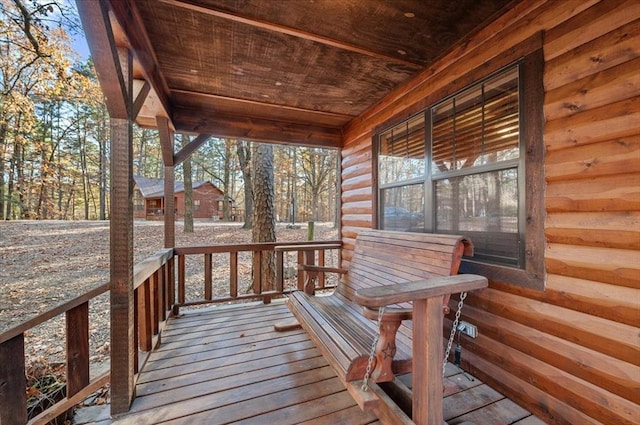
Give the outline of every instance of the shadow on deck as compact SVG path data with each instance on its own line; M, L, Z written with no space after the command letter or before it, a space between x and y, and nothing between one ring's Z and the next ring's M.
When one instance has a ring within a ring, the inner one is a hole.
M379 424L374 414L361 411L313 344L302 330L275 333L273 323L292 317L284 303L276 302L270 305L248 304L191 311L169 320L162 336L162 345L151 354L140 375L136 389L137 395L128 415L110 420L105 409L101 417L91 419L91 423L144 424L166 423L211 424L241 423L246 424ZM544 423L478 380L462 374L452 365L448 365L445 385L444 416L449 425L459 424L468 421L478 424L503 424L538 425Z

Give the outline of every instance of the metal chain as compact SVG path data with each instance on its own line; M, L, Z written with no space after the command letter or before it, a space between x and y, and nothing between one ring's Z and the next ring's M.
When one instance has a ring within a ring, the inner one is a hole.
M375 356L376 346L378 342L380 334L380 327L382 319L384 312L385 306L380 306L378 312L377 331L373 339L370 351L367 365L365 373L363 380L363 383L361 387L362 391L367 392L369 388L368 383L372 370L373 361Z
M450 335L447 345L444 357L442 368L442 375L444 379L446 371L446 367L452 346L459 321L461 315L461 311L464 304L464 301L468 293L464 292L460 294L460 298L455 316Z

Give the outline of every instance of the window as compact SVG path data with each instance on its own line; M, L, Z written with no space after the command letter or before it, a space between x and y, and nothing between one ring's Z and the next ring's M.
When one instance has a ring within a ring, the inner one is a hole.
M193 202L193 210L195 211L199 211L201 206L201 200L199 199L194 199Z
M520 225L521 212L524 205L522 181L524 163L520 159L519 129L520 125L518 70L520 65L515 65L491 78L477 84L430 108L427 112L431 126L430 136L427 143L430 161L430 180L434 189L426 201L432 208L433 220L432 229L438 233L463 233L469 236L474 243L476 258L499 264L520 267L524 265L522 251L524 234Z
M472 84L401 123L379 133L377 143L377 204L378 228L393 230L462 234L474 241L475 255L463 261L462 271L482 274L490 278L537 288L544 288L543 239L544 211L534 210L541 207L542 190L529 190L529 185L537 189L542 175L542 139L542 99L541 66L531 65L543 62L538 52L534 59L526 58ZM536 88L539 92L529 93L524 88Z

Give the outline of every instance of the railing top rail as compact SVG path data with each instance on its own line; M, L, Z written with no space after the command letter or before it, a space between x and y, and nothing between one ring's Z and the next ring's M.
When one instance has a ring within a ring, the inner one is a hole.
M108 291L110 286L109 283L103 283L72 299L56 306L28 320L0 333L0 344L5 342L21 334L34 327L43 323L76 307ZM173 249L164 249L134 266L134 288L138 287L151 275L171 258L173 254Z
M44 322L51 319L72 309L104 293L109 290L109 283L105 283L93 288L85 293L78 296L38 315L7 330L0 334L0 344L5 342Z
M341 240L323 240L321 241L294 241L272 242L266 242L243 244L220 244L204 246L180 247L176 247L174 250L176 255L207 254L232 252L255 251L272 250L279 246L294 246L298 245L303 246L318 245L316 246L331 245L341 245ZM330 249L337 249L337 247L333 247Z
M174 252L173 248L168 248L157 251L153 256L147 258L134 266L133 279L133 283L134 289L139 287L141 285L154 273L163 265L167 263L168 260L172 258Z

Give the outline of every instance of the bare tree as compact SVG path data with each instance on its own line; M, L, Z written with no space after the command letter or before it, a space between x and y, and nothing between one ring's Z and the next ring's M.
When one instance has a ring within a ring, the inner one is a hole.
M251 166L251 154L250 143L242 140L236 140L236 149L240 167L242 172L244 183L244 199L245 203L244 222L243 229L251 229L253 226L253 213L254 209L253 196L253 188Z
M231 170L231 153L232 141L227 139L225 142L224 171L223 186L224 197L223 200L223 221L230 221L230 200L231 198L229 194L230 193L231 181L230 174Z
M184 191L184 209L185 213L184 218L184 226L183 233L194 233L193 200L192 169L190 156L182 163L183 167ZM190 137L187 135L182 135L182 147L187 146L190 141Z

